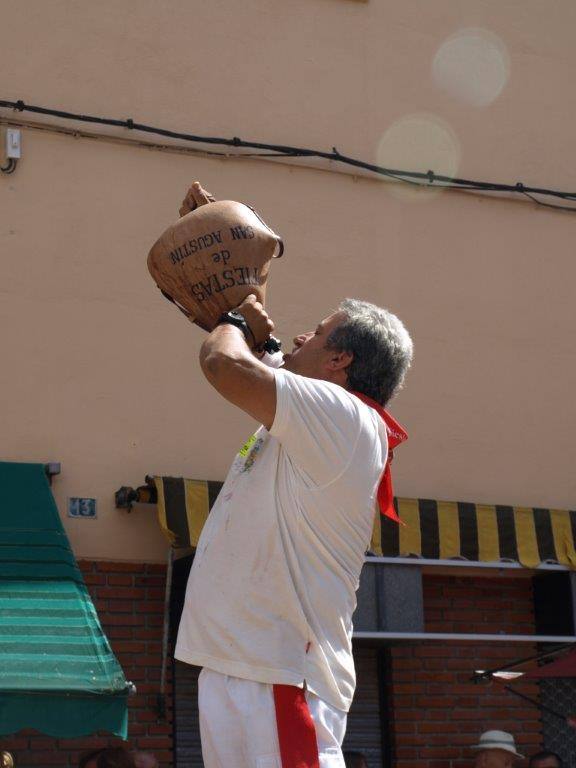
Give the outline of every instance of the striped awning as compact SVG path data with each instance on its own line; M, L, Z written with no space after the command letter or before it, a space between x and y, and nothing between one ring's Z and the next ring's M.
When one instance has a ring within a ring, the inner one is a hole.
M202 528L215 501L224 483L212 481L205 481L182 478L154 476L153 481L156 491L158 518L161 529L170 542L175 547L196 547Z
M32 728L54 737L78 737L105 730L127 739L127 700L130 687L104 633L66 535L42 465L0 462L0 657L0 736L15 733L24 728Z
M457 558L481 562L515 561L531 569L546 561L576 568L576 512L572 511L452 502L418 499L395 499L398 514L406 525L398 526L388 519L377 517L373 538L374 552L386 556L407 556L414 555L432 559L450 559Z
M400 526L388 518L376 514L371 546L372 553L379 556L398 557L414 556L430 559L462 559L481 562L515 561L532 569L544 561L576 568L576 512L572 511L452 502L418 499L396 498L395 503L396 509L404 524ZM159 520L162 530L175 547L195 547L208 513L223 484L218 482L159 476L150 479L156 492L147 500L157 501Z

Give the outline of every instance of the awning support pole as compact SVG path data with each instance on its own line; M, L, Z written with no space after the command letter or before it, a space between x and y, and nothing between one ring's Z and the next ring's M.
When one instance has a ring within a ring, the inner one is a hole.
M168 551L164 607L163 637L162 640L162 655L161 670L160 689L157 706L159 719L166 720L166 685L168 654L169 637L170 627L170 599L174 556L172 546Z
M533 661L539 661L547 658L552 655L556 655L562 651L572 647L575 643L569 643L557 646L553 649L540 654L533 655L489 670L485 670L481 672L475 672L471 679L475 682L479 680L490 680L494 673L513 669L526 663Z

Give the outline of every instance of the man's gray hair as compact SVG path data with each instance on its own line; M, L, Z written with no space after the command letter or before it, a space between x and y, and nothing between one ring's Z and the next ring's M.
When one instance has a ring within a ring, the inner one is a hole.
M380 404L385 405L397 392L402 386L405 375L411 364L413 352L413 344L408 332L399 318L390 312L373 304L361 300L346 298L337 309L346 314L346 319L329 334L326 344L327 348L348 352L353 355L353 359L347 371L349 389L365 394Z

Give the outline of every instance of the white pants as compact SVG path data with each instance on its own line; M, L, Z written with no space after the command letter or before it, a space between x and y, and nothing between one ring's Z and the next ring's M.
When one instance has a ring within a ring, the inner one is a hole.
M279 746L273 686L228 676L204 668L200 673L198 697L203 760L205 768L282 768ZM308 707L315 727L320 768L345 768L341 747L346 727L346 713L331 706L310 692L306 692Z

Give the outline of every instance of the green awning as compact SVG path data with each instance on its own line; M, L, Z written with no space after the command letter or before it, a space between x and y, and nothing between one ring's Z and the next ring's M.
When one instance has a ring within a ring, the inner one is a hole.
M127 699L130 687L104 633L67 538L42 464L0 463L0 736L12 734L24 728L33 728L52 737L73 738L104 730L127 739Z

